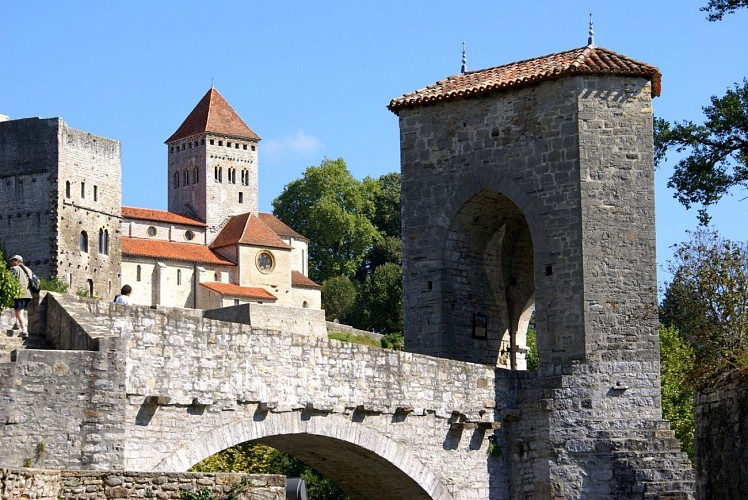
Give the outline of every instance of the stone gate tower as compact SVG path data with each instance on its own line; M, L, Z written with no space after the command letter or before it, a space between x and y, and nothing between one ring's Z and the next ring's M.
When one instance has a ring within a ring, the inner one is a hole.
M257 145L260 139L244 122L215 88L211 88L196 106L173 135L165 141L168 147L168 210L175 213L186 214L206 222L209 230L215 234L218 227L231 216L241 213L258 213L258 160Z
M517 382L517 408L503 411L514 498L631 498L644 493L680 493L672 498L689 498L693 489L691 468L661 417L655 243L652 97L659 95L661 74L656 68L591 44L585 47L497 67L458 74L391 101L388 107L400 117L402 188L404 331L407 351L510 368L524 368L524 335L534 310L539 358L538 372L496 372Z
M518 358L516 337L526 330L528 316L534 306L543 369L570 361L640 358L642 349L650 351L656 346L656 281L651 97L660 94L660 75L657 69L602 48L588 47L479 71L460 74L391 101L389 108L400 116L404 243L404 296L406 340L409 350L467 361L498 364L503 353Z

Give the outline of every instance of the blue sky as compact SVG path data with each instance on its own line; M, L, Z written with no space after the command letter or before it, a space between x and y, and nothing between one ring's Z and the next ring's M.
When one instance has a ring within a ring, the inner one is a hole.
M590 1L541 0L522 2L432 0L428 2L384 0L373 2L301 2L213 1L41 2L5 2L0 20L0 112L13 118L61 116L70 126L122 142L123 204L130 206L166 209L166 140L213 83L262 140L260 144L260 210L271 211L271 201L309 165L318 165L323 158L344 158L355 177L377 176L399 169L398 118L385 108L390 99L459 72L462 41L466 42L469 70L489 67L586 45L588 13L593 11L596 44L659 67L663 75L662 96L654 101L655 114L669 120L701 120L701 109L708 101L748 75L748 10L742 11L710 24L699 9L708 0ZM686 231L696 228L696 213L679 206L666 186L673 161L656 172L658 259L660 267L673 255L670 246L687 238ZM746 239L748 201L738 201L748 194L742 190L713 209L713 221L722 234L733 239Z

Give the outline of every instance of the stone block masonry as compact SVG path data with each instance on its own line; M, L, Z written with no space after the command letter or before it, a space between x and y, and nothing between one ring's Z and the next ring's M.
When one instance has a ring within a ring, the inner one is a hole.
M286 498L285 477L272 475L177 473L115 472L0 468L0 499L13 499L56 500L60 499L97 500L125 498L138 498L181 499L185 492L197 493L204 491L217 500L227 499L246 500L282 500Z
M100 296L111 296L113 291L119 288L121 195L120 143L71 128L60 118L30 118L0 122L0 245L13 254L21 254L28 265L41 277L59 276L68 284L71 290L86 290Z
M6 403L0 408L2 465L17 467L31 460L34 467L181 472L214 453L244 441L264 443L286 451L316 467L354 495L367 498L508 498L507 455L488 455L489 436L507 450L501 424L503 410L515 400L513 379L496 378L494 368L327 340L323 315L315 328L300 317L275 322L285 330L272 329L272 310L281 319L294 310L269 305L264 313L235 311L237 318L257 318L262 327L203 318L201 311L162 308L128 307L47 293L34 313L45 318L40 331L59 347L79 349L51 351L24 350L0 372L0 396Z
M696 486L697 498L704 500L718 498L740 498L745 497L748 480L748 378L744 372L736 370L723 376L713 384L702 387L697 391L695 401L695 426Z

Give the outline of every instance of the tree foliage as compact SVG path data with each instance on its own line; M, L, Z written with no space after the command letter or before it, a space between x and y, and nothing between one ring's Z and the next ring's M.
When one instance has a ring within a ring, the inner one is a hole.
M674 260L670 262L668 268L674 278L667 287L661 309L661 318L665 326L674 326L693 349L695 360L690 379L695 382L709 378L719 373L736 368L748 368L748 245L744 242L735 242L721 237L713 230L702 228L691 234L691 240L675 246Z
M707 19L713 22L722 20L725 14L732 14L738 9L748 7L748 0L710 0L707 6L701 8L700 10L707 12Z
M708 208L717 202L734 187L748 187L748 80L744 80L742 85L736 84L721 97L712 96L711 105L703 108L706 119L703 124L686 121L672 125L663 119L656 119L654 124L655 160L657 164L665 160L667 151L673 150L688 154L676 164L667 186L676 190L676 198L688 208L695 204L700 204L699 219L704 226L709 223Z
M399 265L388 262L376 268L372 274L366 278L361 288L356 305L357 322L360 328L381 333L402 331L402 301L403 297L402 288L402 271Z
M322 301L325 312L326 321L335 321L336 319L348 325L352 317L358 291L358 286L349 278L345 276L334 276L322 282Z
M402 330L402 257L400 199L400 173L388 173L376 179L369 177L360 182L353 178L342 159L330 160L324 159L319 166L308 167L302 178L290 183L273 203L275 215L309 239L309 276L323 285L322 304L328 320L338 319L357 328L382 332L398 332Z
M273 201L275 215L309 239L309 276L319 283L333 276L353 276L379 234L371 219L374 213L374 204L363 183L352 177L343 159L332 160L324 159L320 165L307 168L302 178L293 181L285 187L280 196Z
M190 472L237 472L257 474L279 474L288 477L300 477L305 480L308 492L308 498L315 500L347 500L349 497L333 483L307 464L279 450L260 444L245 442L222 451L205 459L191 468Z
M13 299L20 296L22 291L18 281L11 272L2 250L0 250L0 307L5 308L12 307L14 303Z
M694 405L693 396L694 392L688 378L694 364L694 358L693 349L680 336L677 330L673 326L667 327L661 324L659 329L661 370L661 388L663 417L669 421L676 436L680 441L682 450L687 453L690 458L694 461Z

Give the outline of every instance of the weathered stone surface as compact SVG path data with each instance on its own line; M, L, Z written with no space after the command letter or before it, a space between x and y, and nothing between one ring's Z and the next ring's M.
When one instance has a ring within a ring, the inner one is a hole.
M745 495L748 478L748 378L738 370L724 376L715 383L701 388L696 394L695 403L695 437L697 498L705 500L715 498L739 498Z
M245 500L285 500L285 477L275 475L169 473L79 471L0 468L0 499L13 499L22 498L40 500L74 499L95 500L142 497L179 500L183 490L198 492L204 490L210 494L211 498L222 499L234 498Z

